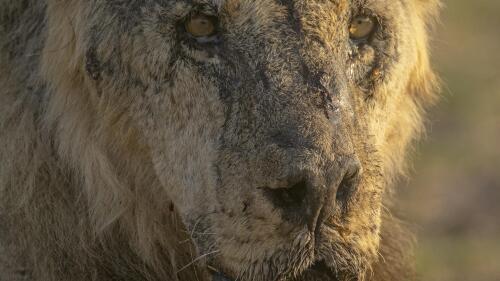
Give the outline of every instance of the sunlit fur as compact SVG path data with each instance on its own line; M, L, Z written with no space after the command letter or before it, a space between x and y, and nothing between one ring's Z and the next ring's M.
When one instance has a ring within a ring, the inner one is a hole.
M405 173L404 159L412 141L422 133L424 109L435 101L436 79L429 65L427 32L430 25L437 18L438 0L214 0L186 1L152 0L0 0L0 280L66 281L103 280L184 281L211 280L210 271L220 270L246 281L290 280L313 281L320 277L302 272L320 258L337 273L338 280L412 280L412 237L388 210L395 179ZM299 163L322 175L329 154L355 153L364 169L359 188L346 215L333 210L321 231L325 241L320 248L314 249L311 233L281 219L280 214L248 187L269 181L270 173L283 173L285 164L279 149L270 149L264 157L259 137L269 127L290 123L321 152ZM230 48L226 53L175 45L179 31L172 22L185 16L194 2L220 14ZM352 13L367 9L380 12L388 40L376 41L374 51L349 63L348 20ZM298 60L325 74L323 78L331 86L342 117L334 117L339 132L329 133L329 123L309 105L317 93L312 82L298 74ZM242 114L271 91L277 115L266 120L246 119ZM293 30L291 7L300 15L301 31ZM227 148L242 147L241 155ZM344 139L350 143L343 151ZM177 60L181 52L186 59Z

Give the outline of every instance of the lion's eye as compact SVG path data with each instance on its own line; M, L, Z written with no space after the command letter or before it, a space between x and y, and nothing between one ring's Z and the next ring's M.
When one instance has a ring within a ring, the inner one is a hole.
M372 36L375 31L377 27L377 21L373 17L362 15L364 16L358 16L353 19L350 24L349 29L350 37L352 40L359 41L368 40Z
M214 35L216 31L216 18L211 16L206 15L197 13L192 15L188 19L185 24L185 28L188 33L197 38L204 37L208 37Z

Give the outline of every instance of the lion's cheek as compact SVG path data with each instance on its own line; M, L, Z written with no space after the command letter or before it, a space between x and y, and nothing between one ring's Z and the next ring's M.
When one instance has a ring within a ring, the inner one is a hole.
M217 147L222 128L224 116L224 111L218 99L218 89L202 76L189 76L185 73L193 70L180 68L174 82L167 85L150 86L142 96L136 110L137 119L145 140L150 148L151 156L157 176L176 208L184 218L196 216L191 212L207 212L215 200L215 187L217 183L217 171L213 168L217 158Z

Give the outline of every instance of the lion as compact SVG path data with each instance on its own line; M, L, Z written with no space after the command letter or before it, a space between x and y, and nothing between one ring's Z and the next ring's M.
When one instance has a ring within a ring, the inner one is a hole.
M423 133L425 110L436 100L438 80L430 64L428 34L440 4L435 0L45 0L0 0L0 280L57 281L179 281L282 281L413 280L412 236L389 211L398 177L406 174L405 159L414 140Z

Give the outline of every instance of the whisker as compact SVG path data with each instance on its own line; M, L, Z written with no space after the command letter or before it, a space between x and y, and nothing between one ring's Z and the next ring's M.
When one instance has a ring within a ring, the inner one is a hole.
M177 274L183 271L204 258L208 257L208 256L216 254L220 252L221 251L217 250L202 255L198 257L189 263L184 266L175 273Z

